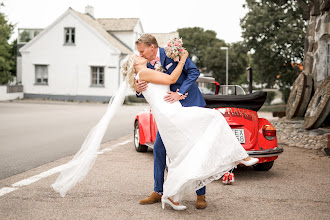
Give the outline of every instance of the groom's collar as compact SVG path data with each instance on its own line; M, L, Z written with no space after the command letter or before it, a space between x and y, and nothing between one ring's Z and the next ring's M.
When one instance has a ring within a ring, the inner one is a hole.
M159 46L157 52L156 57L160 57L160 49Z

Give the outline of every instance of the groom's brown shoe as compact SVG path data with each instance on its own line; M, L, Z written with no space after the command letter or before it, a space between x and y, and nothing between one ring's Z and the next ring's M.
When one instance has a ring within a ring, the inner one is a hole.
M140 200L140 203L141 205L150 204L156 203L161 201L161 199L162 195L160 195L156 192L154 191L150 196L144 199Z
M207 207L207 203L205 197L205 195L197 195L196 208L199 209L203 209Z

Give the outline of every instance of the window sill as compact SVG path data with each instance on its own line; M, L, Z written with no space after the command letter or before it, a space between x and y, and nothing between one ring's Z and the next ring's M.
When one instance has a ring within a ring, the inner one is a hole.
M48 83L34 83L34 85L48 86Z
M94 88L105 88L105 86L103 85L92 85L89 87Z
M64 43L63 46L76 46L75 43Z

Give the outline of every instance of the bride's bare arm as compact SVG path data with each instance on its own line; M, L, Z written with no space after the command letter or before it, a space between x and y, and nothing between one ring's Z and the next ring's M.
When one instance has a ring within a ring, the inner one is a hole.
M178 64L171 74L171 75L147 68L142 70L139 75L139 77L140 81L144 81L149 82L156 84L169 85L173 84L177 81L181 74L184 66L184 64L188 56L188 52L185 50L183 54L180 56L180 60Z

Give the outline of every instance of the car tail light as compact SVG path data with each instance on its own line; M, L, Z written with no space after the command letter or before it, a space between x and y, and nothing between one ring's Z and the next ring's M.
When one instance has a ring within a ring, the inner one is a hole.
M274 140L276 136L276 129L271 125L264 125L262 129L263 134L266 139L269 140Z

